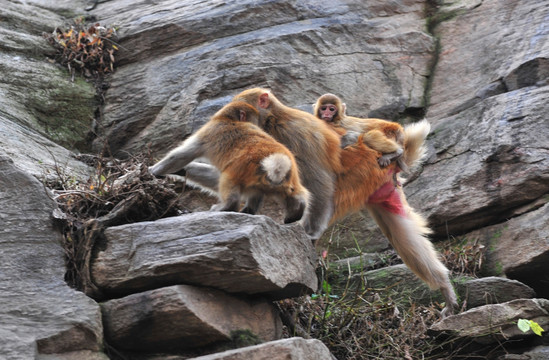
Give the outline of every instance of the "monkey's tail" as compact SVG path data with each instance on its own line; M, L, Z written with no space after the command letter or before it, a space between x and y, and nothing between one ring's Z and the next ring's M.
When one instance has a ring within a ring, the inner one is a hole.
M425 119L418 122L406 125L404 129L405 146L404 147L403 161L408 168L412 169L421 163L426 154L425 140L430 130L430 123Z
M431 289L447 288L450 284L448 274L448 270L440 260L436 251L427 236L431 231L428 227L424 218L408 206L404 206L403 213L394 213L389 209L384 208L383 204L373 204L368 206L368 210L403 261L417 276L428 284Z

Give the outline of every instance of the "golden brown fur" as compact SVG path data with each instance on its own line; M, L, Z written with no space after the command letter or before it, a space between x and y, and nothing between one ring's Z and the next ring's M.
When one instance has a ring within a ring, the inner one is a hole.
M285 198L287 207L286 222L296 221L301 218L306 206L309 194L300 182L297 164L293 155L289 150L258 127L258 113L255 108L244 102L231 102L221 109L201 128L181 145L172 151L163 159L151 168L152 174L161 175L178 171L195 158L201 156L206 157L220 172L218 190L222 203L213 206L212 210L231 211L239 211L241 197L248 200L244 212L255 213L260 205L264 194L274 194Z
M409 206L402 190L393 180L400 167L391 162L388 167L382 168L378 165L379 152L365 145L368 133L359 136L357 143L339 150L337 137L345 133L346 129L335 125L332 132L328 131L325 122L305 112L287 107L266 89L250 89L236 96L234 100L242 100L256 107L260 113L259 125L276 139L286 145L295 155L301 171L302 181L312 194L311 210L301 221L310 235L315 238L332 222L350 213L364 208L368 210L404 261L416 274L433 288L440 288L446 300L446 306L442 315L451 314L457 305L456 297L448 277L448 271L438 258L438 255L426 235L430 232L424 219ZM414 151L421 154L426 133L416 131L412 140ZM327 207L331 204L330 219L326 222ZM333 182L318 181L320 174L324 179L331 178ZM373 122L382 128L393 129L385 124ZM417 160L417 155L409 156Z
M347 131L352 132L357 134L364 133L363 142L371 148L384 154L378 160L381 166L387 166L392 160L399 159L403 153L405 139L403 127L398 123L380 119L370 118L363 119L346 115L346 107L339 97L333 94L328 93L319 97L313 106L314 115L320 119L326 121L335 128L341 127ZM403 170L407 167L402 161L399 164ZM328 106L335 108L335 112L324 108ZM355 142L353 136L348 142Z

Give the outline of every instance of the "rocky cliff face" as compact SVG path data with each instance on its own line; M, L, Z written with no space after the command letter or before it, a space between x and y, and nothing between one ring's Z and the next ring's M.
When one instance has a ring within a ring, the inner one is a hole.
M1 353L23 359L61 354L75 358L102 358L103 331L98 304L63 284L63 253L56 230L52 228L48 218L54 206L36 179L56 175L58 168L76 178L86 178L91 170L70 155L75 149L101 151L107 146L113 154L122 157L149 150L158 158L199 127L237 92L250 87L269 87L285 104L308 110L318 96L328 91L343 97L350 115L378 117L409 122L425 116L434 126L428 139L429 157L424 167L404 187L410 203L427 215L437 240L460 237L485 244L487 251L485 275L506 276L526 283L541 297L548 298L549 266L549 151L547 139L549 135L549 5L543 1L426 1L414 0L392 1L207 1L203 2L106 0L87 13L84 1L30 1L0 0L2 11L0 54L0 140L0 203L4 229L0 247L4 303L0 331L5 334ZM53 53L41 35L70 18L86 13L102 24L118 27L117 71L112 75L101 112L95 112L98 102L92 85L80 80L71 82L67 72L46 59ZM149 305L158 299L180 299L179 312L202 314L184 299L209 295L179 286L171 273L159 279L153 270L146 286L120 290L121 294L142 291ZM357 239L362 249L383 250L389 245L372 224L359 213L338 224L341 255ZM136 248L117 249L115 240L93 266L113 269L120 249L137 270L188 267L182 262L149 264L138 250L151 251L134 240L131 229L113 229L109 234L113 239L128 230ZM290 289L294 279L260 279L278 286L261 292L267 294ZM128 317L118 323L106 321L106 330L114 343L124 336L116 326L133 317L127 308ZM533 300L539 310L535 319L546 319L547 303ZM105 303L103 313L123 308L126 303ZM99 134L93 143L86 143L93 121ZM107 290L115 276L131 272L127 269L102 280ZM228 329L221 327L211 334L228 339ZM155 290L155 283L168 286L164 293L144 294ZM279 325L273 318L269 334L275 334ZM312 279L299 279L310 292ZM169 253L171 243L166 239L163 252ZM238 305L257 309L255 302Z

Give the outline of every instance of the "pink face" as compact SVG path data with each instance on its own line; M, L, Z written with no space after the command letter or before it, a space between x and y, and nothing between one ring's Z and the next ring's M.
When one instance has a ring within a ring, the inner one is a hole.
M337 114L337 108L334 104L328 103L321 105L319 111L321 119L328 122L332 122L334 118Z

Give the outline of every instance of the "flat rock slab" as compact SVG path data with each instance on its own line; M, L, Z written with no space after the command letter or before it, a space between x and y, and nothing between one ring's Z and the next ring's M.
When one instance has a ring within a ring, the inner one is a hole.
M265 300L257 300L251 301L229 295L219 290L183 285L178 285L131 295L126 297L105 302L102 306L106 338L109 343L119 349L150 351L161 351L199 347L230 341L235 331L250 331L264 341L276 340L282 336L282 325L277 311L271 303Z
M226 212L198 212L177 217L108 228L105 232L106 247L98 253L92 265L92 280L107 294L128 294L171 285L187 284L211 287L234 293L266 294L275 299L299 296L317 290L317 280L315 272L316 256L312 243L299 225L281 226L268 217Z
M334 359L329 350L320 340L314 339L306 340L298 337L294 337L243 348L223 352L194 358L192 360L262 360L266 359L273 360L330 360Z
M534 298L536 294L532 288L518 281L499 277L487 277L483 278L470 280L465 283L465 297L468 309L488 304L502 303L517 299L521 299Z
M445 318L433 325L429 330L430 334L437 336L440 335L447 335L460 338L466 338L481 344L490 344L497 343L503 340L510 340L536 336L532 331L524 333L518 329L517 322L520 319L527 319L537 322L542 328L546 329L549 325L549 299L518 299L506 303L481 306L459 314Z

